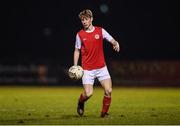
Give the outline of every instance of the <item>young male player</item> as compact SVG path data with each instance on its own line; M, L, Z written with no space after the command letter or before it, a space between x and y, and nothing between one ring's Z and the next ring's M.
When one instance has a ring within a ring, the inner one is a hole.
M111 78L110 76L105 62L103 48L103 39L105 39L111 43L115 51L119 52L120 48L119 43L104 29L100 27L93 26L92 22L93 20L93 15L91 11L92 10L85 9L87 10L84 10L79 13L79 17L83 26L83 29L78 32L76 36L75 48L74 53L74 65L78 65L78 61L81 53L82 66L84 70L84 74L82 78L82 80L84 91L80 96L78 100L78 102L77 111L79 115L83 115L84 113L84 103L92 96L93 92L93 86L95 78L97 78L102 86L104 90L103 107L102 105L101 117L106 117L108 114L109 107L111 103L112 83Z

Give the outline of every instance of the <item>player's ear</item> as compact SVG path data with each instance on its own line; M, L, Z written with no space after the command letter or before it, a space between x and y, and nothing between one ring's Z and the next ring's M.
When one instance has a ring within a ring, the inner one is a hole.
M93 21L93 17L91 17L91 21Z

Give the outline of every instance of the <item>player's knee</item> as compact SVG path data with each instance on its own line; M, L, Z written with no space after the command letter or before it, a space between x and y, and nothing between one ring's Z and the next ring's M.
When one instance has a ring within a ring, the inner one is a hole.
M90 92L85 92L86 97L91 97L93 95L93 91L88 91Z
M112 88L107 89L105 91L105 95L107 96L111 96L112 90Z

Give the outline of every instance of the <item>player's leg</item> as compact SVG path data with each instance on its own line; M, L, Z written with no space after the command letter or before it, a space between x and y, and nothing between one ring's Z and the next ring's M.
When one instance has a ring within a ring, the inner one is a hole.
M108 115L108 111L111 103L111 99L112 87L112 82L110 78L108 79L107 79L100 81L101 84L104 90L103 104L101 113L101 117L106 117L104 116Z
M82 79L84 91L83 94L82 92L78 100L78 104L77 111L79 115L83 115L84 113L84 103L92 96L93 92L93 86L94 80L94 76L91 75L93 74L92 71L90 71L84 70L84 74Z
M84 103L92 96L93 92L93 85L91 84L83 84L84 90L83 94L82 92L79 98L78 103L77 111L79 115L83 115L84 113Z
M104 90L103 104L101 113L101 117L106 117L104 116L108 115L108 111L111 103L111 99L112 87L112 83L111 78L108 71L107 67L106 66L102 68L97 71L98 72L97 77L101 84Z

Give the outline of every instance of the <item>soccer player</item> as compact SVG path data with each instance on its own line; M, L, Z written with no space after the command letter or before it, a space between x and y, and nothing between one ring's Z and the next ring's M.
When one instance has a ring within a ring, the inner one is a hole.
M95 26L94 27L92 23L93 21L93 15L91 11L92 10L85 9L87 10L84 10L79 13L79 17L81 21L83 28L83 29L78 32L76 36L75 48L74 53L74 65L78 65L79 58L81 53L82 68L84 69L84 74L82 78L83 87L84 89L83 93L81 93L79 98L78 101L77 111L79 115L83 115L84 113L84 105L87 100L92 96L93 92L93 86L95 78L97 78L104 90L103 104L101 113L101 117L107 117L108 115L108 111L111 103L112 83L111 78L106 65L104 57L103 46L103 39L105 39L111 43L113 47L114 50L118 52L120 51L120 47L118 42L104 29L100 27Z

